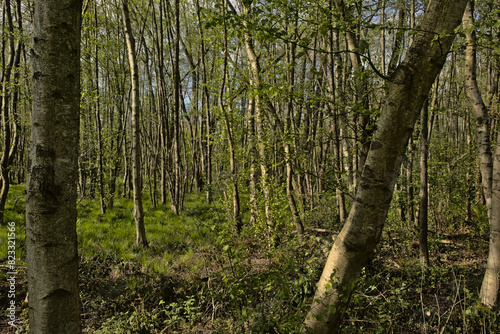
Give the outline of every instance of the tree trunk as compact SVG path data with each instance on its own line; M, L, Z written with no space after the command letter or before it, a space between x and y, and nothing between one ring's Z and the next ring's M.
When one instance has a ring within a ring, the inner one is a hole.
M253 224L257 222L259 217L258 206L256 194L256 162L257 156L255 144L255 122L254 117L255 99L254 97L250 97L247 108L248 110L247 122L248 136L247 147L248 145L249 172L249 195L250 213L250 217L249 224Z
M78 171L80 90L80 46L82 1L77 0L35 2L34 42L32 53L33 97L31 144L28 167L26 210L26 244L28 279L30 332L34 334L57 333L65 333L72 334L81 332L79 307L77 239L76 228L77 212L76 207Z
M103 157L104 153L103 151L102 128L101 116L100 103L100 92L99 88L100 84L99 75L99 47L97 41L95 44L95 60L94 58L95 66L95 92L96 96L95 107L96 125L98 152L97 150L98 170L98 182L99 194L100 210L102 215L106 215L106 209L104 177ZM94 12L95 26L98 27L97 2L94 5ZM98 41L97 33L96 29L94 38Z
M136 243L139 245L147 246L147 242L144 223L144 217L142 197L142 185L141 162L140 111L139 82L138 67L136 57L135 42L132 30L128 6L128 0L121 0L122 15L128 52L128 57L129 61L132 91L131 97L132 117L132 179L134 210L134 218L136 229Z
M497 136L497 142L494 157L492 192L491 202L490 223L490 233L489 250L485 272L480 292L481 302L491 308L497 308L499 303L500 293L500 131Z
M340 104L340 93L338 93L337 88L340 92L341 86L341 59L338 53L334 53L339 49L339 30L331 29L329 37L330 52L329 59L329 88L331 92L332 103L330 105L333 113L332 117L333 127L332 125L333 139L333 150L335 162L334 165L336 169L335 178L337 183L336 192L337 207L338 209L340 226L343 225L347 217L346 202L344 193L345 189L342 175L344 171L340 137L340 113L337 107L337 103ZM330 4L330 8L333 8L333 4L331 0Z
M490 134L490 122L488 114L488 110L483 100L477 84L476 73L476 39L475 32L470 30L473 29L473 5L469 0L463 18L463 25L466 35L467 44L465 54L465 66L466 74L465 78L466 90L476 122L476 130L480 171L481 175L483 191L489 217L491 209L491 192L493 172L493 161L491 149Z
M463 18L463 24L466 35L467 44L465 56L466 78L466 89L476 121L476 129L479 160L483 192L487 208L490 221L490 233L489 252L487 261L485 274L483 280L480 293L481 302L490 307L497 307L500 294L500 141L499 143L500 135L497 139L496 149L493 158L491 153L490 130L490 124L487 107L484 102L478 87L476 76L476 37L473 28L473 15L474 11L473 2L469 1L466 8Z
M259 61L255 52L252 38L248 31L246 31L244 36L246 53L250 64L251 74L251 85L253 89L254 99L254 108L255 128L257 139L258 156L260 164L261 176L261 181L264 198L264 212L267 226L271 237L275 225L271 215L270 198L271 194L270 190L268 170L266 159L266 152L264 139L263 120L264 122L261 86L261 73ZM244 11L246 15L251 12L251 1L245 0L244 3ZM248 25L246 21L244 25Z
M230 173L232 189L233 207L233 218L238 235L242 229L242 222L240 212L240 208L239 191L237 177L235 155L234 143L230 119L225 107L224 94L227 75L228 52L227 35L227 28L225 20L224 21L223 32L224 46L222 78L219 93L219 104L225 123L228 140L230 165ZM225 3L223 7L224 15L226 6ZM229 108L231 110L230 105Z
M379 241L381 235L404 154L415 123L434 80L444 64L455 34L442 33L454 31L460 22L467 0L436 0L429 3L422 25L422 29L415 37L414 43L407 53L407 57L395 70L390 80L381 113L356 193L355 199L348 218L342 230L335 240L318 284L316 293L310 310L305 321L306 325L315 333L334 333L338 331L354 285L366 261ZM439 35L439 42L433 41Z
M422 109L421 117L420 154L420 191L419 195L420 199L418 215L419 229L419 258L420 264L424 267L428 267L430 263L429 261L428 242L428 185L428 141L429 137L428 124L428 100L426 100Z
M295 83L295 64L296 60L295 55L295 44L289 43L287 55L287 61L290 66L287 74L288 84L288 93L289 95L286 110L284 136L285 145L284 149L285 153L286 185L286 193L292 218L300 241L301 243L303 241L304 231L304 227L300 216L298 212L296 202L293 193L293 173L291 157L291 142L293 141L292 134L292 121L294 100L293 95L293 87ZM295 21L293 25L296 28L294 32L297 36L297 25L298 13L294 12Z
M170 188L171 200L171 210L177 215L179 215L182 209L182 202L184 185L182 169L181 154L181 127L180 116L181 100L180 95L181 91L180 66L179 61L180 57L180 31L179 0L174 0L174 11L175 31L173 66L173 95L174 99L173 112L173 160L172 183Z
M14 93L12 107L12 111L10 111L10 96L12 90L18 91L17 83L19 80L19 74L14 74L14 85L10 82L13 68L19 67L22 44L21 40L18 41L17 49L14 45L15 36L11 10L9 1L5 1L4 13L7 17L8 29L9 60L5 67L1 84L0 106L3 137L3 152L0 161L0 224L3 222L5 206L10 186L10 179L9 172L15 155L17 151L18 142L19 138L17 110L17 100L18 94ZM22 27L21 22L21 17L19 16L20 31Z

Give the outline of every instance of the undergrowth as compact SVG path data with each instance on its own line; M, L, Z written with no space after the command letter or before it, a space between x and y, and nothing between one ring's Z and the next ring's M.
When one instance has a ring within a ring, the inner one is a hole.
M78 231L80 259L80 292L83 329L87 333L296 333L300 331L331 243L331 234L339 230L334 210L325 203L307 215L305 222L308 235L304 243L299 243L293 233L284 233L276 246L270 248L265 229L260 224L246 226L241 235L236 235L233 223L228 219L227 206L222 200L207 205L201 193L186 196L185 211L179 216L174 215L165 204L153 208L145 195L145 222L149 248L136 246L132 200L116 198L106 215L101 215L98 200L85 198L78 203ZM342 333L500 333L499 315L481 306L478 297L488 246L488 238L472 226L474 233L444 228L431 231L429 241L432 266L425 270L419 266L416 229L401 222L392 208L382 240L358 281L345 316ZM6 221L16 221L19 264L23 276L19 282L20 298L25 298L26 284L24 265L24 186L13 185L7 202ZM27 304L19 302L19 333L27 333ZM290 229L289 218L284 209L280 215L282 229ZM0 257L4 265L6 252L3 242ZM6 224L0 227L1 235L6 235ZM5 271L1 271L0 278L5 283Z

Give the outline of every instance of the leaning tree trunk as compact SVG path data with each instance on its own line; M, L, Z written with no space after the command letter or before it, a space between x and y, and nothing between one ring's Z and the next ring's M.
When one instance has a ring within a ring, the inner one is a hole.
M366 261L379 241L381 235L404 154L416 121L433 82L443 66L455 35L446 32L453 32L460 22L467 0L436 0L429 3L422 25L422 29L417 35L412 46L409 50L406 58L395 70L390 79L384 105L378 123L358 186L355 199L347 221L334 243L317 286L317 291L304 324L315 333L334 333L338 331L354 285Z
M77 212L76 208L78 169L80 89L80 45L82 0L47 0L35 2L34 41L32 51L33 99L31 141L28 169L26 209L26 247L28 278L30 332L34 334L57 333L65 333L72 334L81 332L79 307L77 238L76 229Z
M136 229L136 244L147 246L147 242L144 223L144 216L142 198L141 152L140 131L140 113L139 82L138 67L136 58L135 41L132 31L128 6L128 0L122 0L121 2L124 28L128 52L132 90L132 97L131 101L132 109L132 179L134 210L134 218Z

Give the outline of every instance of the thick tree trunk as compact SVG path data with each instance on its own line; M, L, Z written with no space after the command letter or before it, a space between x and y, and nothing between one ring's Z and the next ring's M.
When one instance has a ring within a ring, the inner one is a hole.
M333 333L337 332L353 288L366 261L379 241L381 235L404 154L415 123L434 80L444 64L454 38L453 34L442 33L454 31L460 22L467 0L436 0L429 3L422 25L422 29L415 38L413 45L408 52L405 60L395 70L390 80L386 97L358 187L352 209L342 230L335 240L317 286L311 309L305 321L307 327L315 333ZM435 41L436 36L439 36L439 41Z
M144 223L144 217L142 197L141 153L140 108L138 67L136 57L135 42L132 30L128 6L128 0L121 0L122 14L129 60L132 91L131 98L132 116L132 179L134 210L134 218L136 229L136 243L140 245L147 246L147 242Z
M80 92L80 46L82 1L78 0L48 0L35 2L34 43L32 51L33 99L31 145L28 167L26 210L26 235L30 332L34 334L57 333L81 333L78 286L78 260L76 227L77 213L76 209L78 170Z

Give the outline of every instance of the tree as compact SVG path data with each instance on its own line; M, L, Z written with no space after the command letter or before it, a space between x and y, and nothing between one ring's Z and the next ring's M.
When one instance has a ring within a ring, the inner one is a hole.
M0 103L1 119L3 135L3 152L0 161L0 223L3 223L4 211L10 184L9 172L17 151L20 134L19 127L19 118L17 114L18 97L19 97L17 85L19 80L19 73L13 74L14 84L11 83L12 71L19 67L21 53L23 46L21 38L17 41L17 47L15 47L15 34L10 1L4 1L4 12L7 18L8 29L7 38L9 49L9 61L3 66L4 70L2 74L1 86ZM20 9L18 9L18 20L19 30L22 31L22 22ZM20 8L19 0L16 8ZM12 94L12 105L10 99Z
M148 242L146 236L144 222L144 216L142 198L141 150L140 111L141 111L139 85L139 78L137 61L136 57L135 40L133 35L128 6L128 0L121 0L122 15L128 52L132 90L131 106L132 110L132 176L134 208L134 218L136 229L136 243L139 245L147 246Z
M78 280L78 260L76 227L77 213L76 209L79 141L80 75L80 45L82 0L63 1L59 0L36 1L35 7L34 40L32 52L33 98L31 146L29 155L26 208L26 235L30 329L31 333L81 333L79 307Z
M248 21L243 22L245 28L244 37L245 49L249 63L250 71L250 85L252 90L252 94L256 94L253 98L253 109L254 115L248 115L255 119L255 129L257 142L256 144L261 174L261 180L264 199L264 209L265 219L269 232L270 238L274 239L270 234L274 233L275 223L272 218L271 207L271 196L270 177L266 159L266 146L264 138L264 106L261 75L262 76L260 64L257 54L255 53L253 37L250 30L250 25ZM252 0L242 0L244 14L250 16L252 11Z
M331 249L317 288L311 308L304 323L315 333L336 333L339 327L354 285L365 263L380 239L405 151L416 121L433 82L443 66L454 38L453 32L460 22L466 5L466 0L441 0L430 2L422 23L422 27L415 37L405 59L394 71L390 77L384 103L360 179L351 211L347 220Z
M428 246L428 169L428 152L429 150L428 145L430 137L430 133L428 125L429 121L429 105L428 98L425 102L421 112L420 145L420 188L419 199L420 197L418 216L419 238L419 258L420 264L424 267L430 266Z
M476 38L473 23L473 14L474 10L472 2L469 1L464 13L463 22L467 43L465 53L465 68L466 72L465 81L467 95L469 99L472 111L476 121L476 130L479 164L481 175L483 191L486 203L489 216L491 209L491 192L493 172L493 162L491 149L490 132L490 122L488 114L488 110L482 98L478 85L476 77Z
M477 83L476 62L477 45L473 18L474 16L474 2L469 0L463 17L463 26L465 30L466 41L465 62L466 75L465 80L467 94L476 122L476 131L478 150L478 155L482 184L483 192L490 222L490 237L489 250L485 273L480 292L481 302L490 307L497 307L500 295L500 175L500 136L498 136L496 146L495 153L492 157L490 135L490 121L488 113L488 108L484 102Z

